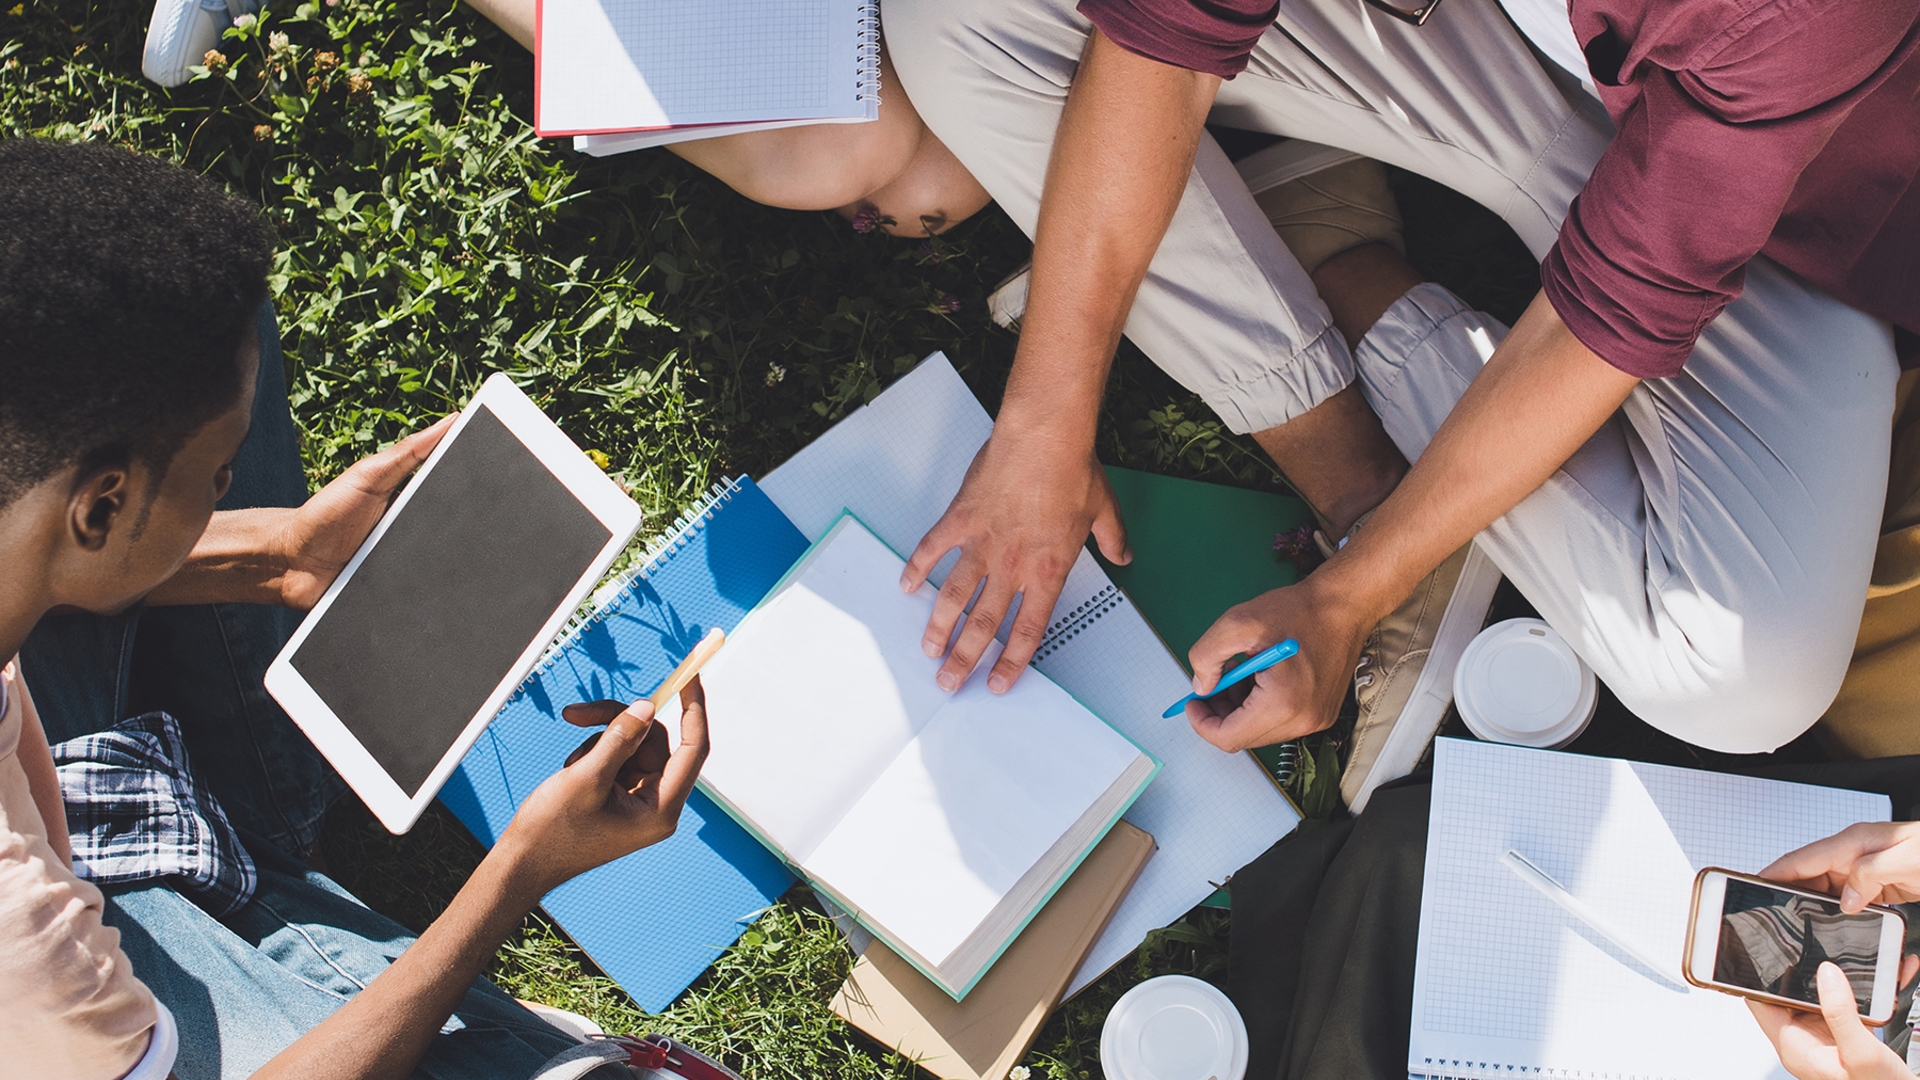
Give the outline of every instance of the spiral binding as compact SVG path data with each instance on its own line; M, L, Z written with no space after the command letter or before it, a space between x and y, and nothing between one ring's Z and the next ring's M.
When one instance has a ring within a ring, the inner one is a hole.
M1526 1077L1530 1080L1639 1080L1676 1080L1665 1075L1615 1073L1542 1066L1518 1066L1481 1061L1427 1057L1419 1069L1409 1068L1409 1077L1421 1080L1506 1080L1511 1077Z
M1110 583L1090 598L1054 620L1046 632L1033 657L1034 662L1041 662L1107 613L1118 608L1127 599L1117 586Z
M585 605L571 616L561 631L543 653L522 685L521 689L550 670L561 654L592 626L604 620L609 612L625 599L635 582L645 580L688 544L694 531L706 524L717 510L742 489L738 478L716 483L697 504L680 516L672 527L649 543L634 566L596 589Z
M877 105L880 99L881 87L880 57L881 47L881 30L878 4L870 0L862 5L857 25L856 63L858 72L856 99L859 103Z

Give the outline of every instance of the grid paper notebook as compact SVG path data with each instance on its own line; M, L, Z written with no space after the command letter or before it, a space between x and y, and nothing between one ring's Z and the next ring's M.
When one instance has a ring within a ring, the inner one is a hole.
M1160 845L1067 988L1069 997L1133 951L1151 930L1164 926L1211 895L1221 882L1296 827L1300 817L1250 755L1226 755L1200 739L1183 720L1162 720L1160 711L1190 690L1189 678L1131 603L1084 549L1070 573L1035 661L1037 668L1164 765L1123 819L1152 835ZM763 479L760 486L803 533L822 534L845 507L896 551L910 552L945 510L979 447L992 431L992 420L944 356L937 353ZM936 568L932 579L941 581L958 556L950 553Z
M873 0L537 0L535 49L536 129L543 137L648 131L599 144L602 153L783 124L871 120L877 116L879 85L879 21Z
M1746 1080L1789 1078L1744 1004L1736 997L1683 984L1681 964L1694 875L1706 865L1753 873L1786 852L1860 821L1889 819L1891 803L1883 795L1455 739L1436 743L1433 792L1419 932L1408 1075L1413 1078L1606 1077L1610 1080ZM1498 861L1509 848L1526 856L1652 957L1665 957L1666 983L1511 873Z
M440 793L440 798L482 842L491 847L530 791L558 768L585 733L561 719L559 709L578 700L632 700L649 694L711 627L733 630L809 545L749 479L724 484L652 547L638 569L596 595L592 614L560 639L501 711ZM542 906L586 953L648 1012L661 1011L708 968L794 880L784 865L698 790L688 801L673 837L569 881L546 896Z

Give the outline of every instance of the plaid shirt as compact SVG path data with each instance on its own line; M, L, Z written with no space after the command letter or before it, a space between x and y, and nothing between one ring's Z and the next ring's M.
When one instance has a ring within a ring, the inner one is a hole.
M249 902L257 886L257 872L237 833L210 792L192 776L178 722L165 712L152 712L123 721L110 730L52 746L71 836L75 875L102 885L161 879L218 918L232 914Z

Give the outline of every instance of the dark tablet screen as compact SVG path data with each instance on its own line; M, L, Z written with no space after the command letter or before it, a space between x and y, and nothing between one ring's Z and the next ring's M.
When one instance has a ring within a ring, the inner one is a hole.
M288 662L400 786L413 796L590 566L612 535L493 413L481 405Z

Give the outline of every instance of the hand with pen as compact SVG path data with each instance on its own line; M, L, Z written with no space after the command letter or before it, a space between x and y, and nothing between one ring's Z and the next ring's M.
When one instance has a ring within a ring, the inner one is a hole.
M1305 581L1263 594L1227 610L1189 651L1194 693L1201 699L1186 703L1186 716L1196 732L1215 747L1231 752L1277 743L1330 727L1345 696L1370 624L1346 615L1335 597L1321 595L1311 574ZM1300 643L1296 658L1274 665L1210 698L1237 655L1254 655L1291 636Z
M1909 1066L1860 1021L1851 985L1840 969L1830 962L1821 964L1817 977L1820 1011L1799 1011L1755 1001L1746 1002L1790 1073L1801 1080L1911 1080ZM1920 822L1862 823L1785 855L1759 873L1763 877L1838 896L1843 910L1855 914L1870 903L1895 904L1920 900ZM1920 970L1920 957L1909 955L1902 959L1899 981L1904 988Z

